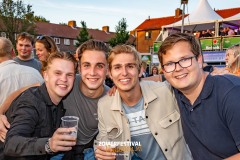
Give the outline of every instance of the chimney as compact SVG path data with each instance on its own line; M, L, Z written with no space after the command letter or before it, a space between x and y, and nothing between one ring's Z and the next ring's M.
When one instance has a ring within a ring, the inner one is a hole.
M68 21L68 26L75 28L76 28L76 21L74 20L70 20L72 21Z
M102 31L104 31L108 33L109 31L109 26L103 26L102 29Z
M182 10L179 8L178 7L175 11L175 17L178 17L182 15Z

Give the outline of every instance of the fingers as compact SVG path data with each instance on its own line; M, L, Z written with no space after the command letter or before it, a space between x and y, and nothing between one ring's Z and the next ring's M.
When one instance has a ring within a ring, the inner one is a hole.
M76 145L76 137L71 135L70 134L71 130L72 131L74 130L71 128L58 128L54 133L52 137L49 141L49 145L51 150L54 152L64 151L68 151L72 149L73 148L71 147Z
M9 129L10 127L10 123L8 121L6 116L4 115L0 115L0 120L2 120L2 121L6 127L7 128Z
M101 160L99 159L104 160L111 160L116 159L116 153L112 152L112 150L103 146L97 146L97 149L95 151L95 155L96 159Z
M114 96L117 89L118 88L114 85L111 89L110 88L108 92L107 92L109 96Z
M7 128L10 128L10 125L8 121L7 120L6 116L4 115L0 115L0 139L3 143L5 141L7 130L8 132Z

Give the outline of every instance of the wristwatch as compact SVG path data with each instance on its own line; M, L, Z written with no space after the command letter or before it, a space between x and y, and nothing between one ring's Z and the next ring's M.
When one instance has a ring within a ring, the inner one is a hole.
M49 142L51 138L49 138L45 145L45 151L49 154L54 154L54 153L51 149L49 145Z

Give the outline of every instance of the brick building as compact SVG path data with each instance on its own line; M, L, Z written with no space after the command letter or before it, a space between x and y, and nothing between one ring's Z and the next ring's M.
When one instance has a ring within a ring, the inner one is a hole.
M156 40L160 32L161 32L162 26L168 25L176 22L182 19L182 12L180 9L176 9L175 12L175 16L171 16L158 18L148 18L135 29L132 31L135 33L136 39L136 49L141 53L152 53L153 51L153 44ZM217 10L214 11L221 16L223 18L227 18L237 14L240 13L240 7L236 8Z

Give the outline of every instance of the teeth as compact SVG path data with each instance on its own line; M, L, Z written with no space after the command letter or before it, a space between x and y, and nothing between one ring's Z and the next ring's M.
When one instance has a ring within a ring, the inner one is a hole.
M66 85L60 85L62 84L58 85L59 86L65 88L68 86Z
M130 80L131 79L124 79L119 81L123 82L126 82Z
M90 78L87 80L94 82L98 80L97 78L91 78L90 80Z
M185 74L181 75L175 77L178 79L180 79L186 76L188 74Z

